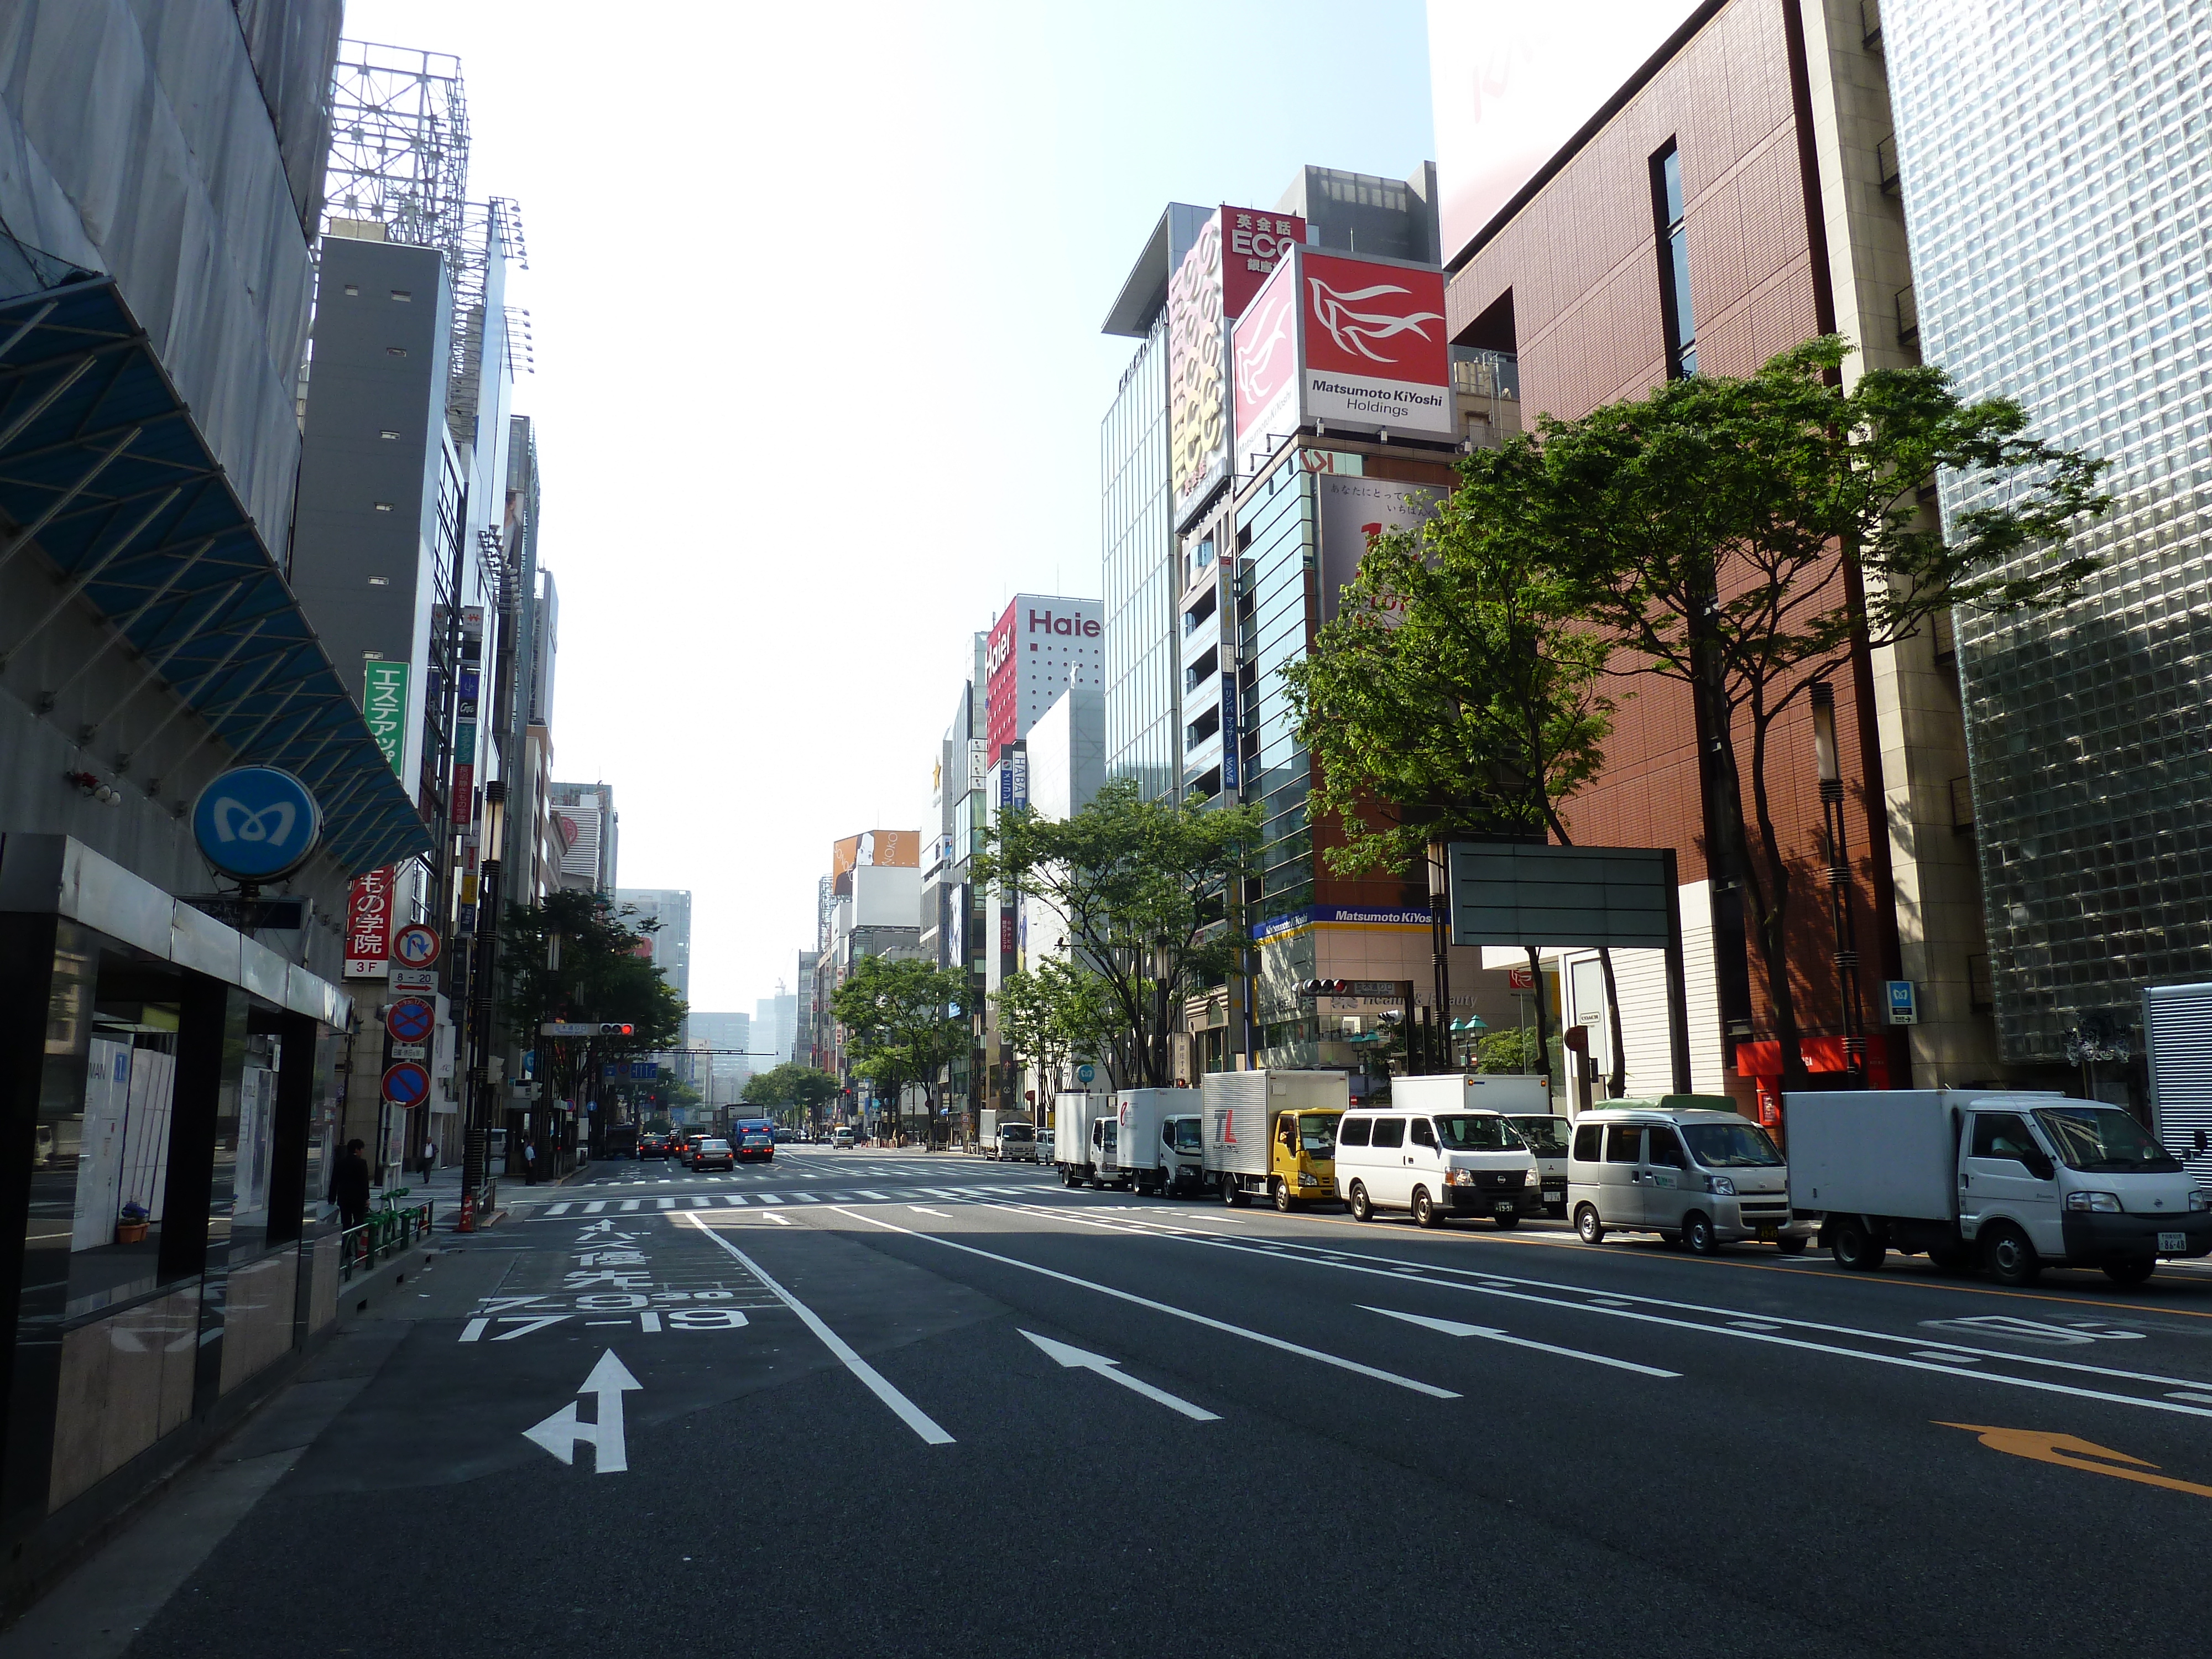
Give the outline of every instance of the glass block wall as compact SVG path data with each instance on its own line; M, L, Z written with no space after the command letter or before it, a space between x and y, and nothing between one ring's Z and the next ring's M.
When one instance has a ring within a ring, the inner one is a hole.
M2066 1034L2088 1010L2116 1010L2130 1025L2143 984L2212 975L2212 25L2200 0L1883 0L1881 11L1915 277L1899 305L1917 308L1926 360L1948 368L1968 396L2007 392L2027 404L2041 436L2110 459L2114 511L2081 541L2106 562L2075 603L2042 619L1960 615L1955 632L1968 723L1974 825L1987 899L1990 985L2006 1059L2063 1060ZM1948 476L1940 482L1946 520L1990 496L1990 483Z

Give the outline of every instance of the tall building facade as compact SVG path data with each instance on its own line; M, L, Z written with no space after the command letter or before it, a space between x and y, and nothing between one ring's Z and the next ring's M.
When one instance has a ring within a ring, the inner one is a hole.
M620 820L612 800L612 787L601 781L589 784L555 782L548 787L549 813L561 888L572 890L594 891L611 896L616 889Z
M688 890L617 889L614 895L618 911L635 911L626 921L634 928L657 922L658 929L647 935L652 945L652 960L668 984L688 1002L691 945L692 895Z
M2201 6L2142 0L2087 7L2059 0L1996 0L1977 6L1886 0L1880 20L1896 116L1895 153L1915 266L1905 301L1926 351L1969 397L2008 394L2026 404L2037 436L2106 459L2112 512L2075 541L2104 562L2074 601L2042 617L1959 615L1954 635L1970 741L1971 807L1961 827L1978 855L1988 942L1973 975L1973 995L1991 1003L2006 1060L2066 1065L2069 1038L2101 1016L2124 1035L2139 1024L2143 987L2212 975L2212 916L2204 879L2212 865L2212 767L2203 737L2212 698L2212 623L2202 599L2212 573L2212 338L2205 322L2205 272L2212 250L2212 189L2202 123L2212 85L2212 41ZM1987 502L2002 486L1948 474L1938 482L1947 521Z

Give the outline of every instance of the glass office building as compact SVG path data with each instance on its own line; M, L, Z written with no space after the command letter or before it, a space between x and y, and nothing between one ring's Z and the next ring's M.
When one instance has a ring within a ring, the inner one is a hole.
M2008 393L2027 405L2038 435L2106 458L2113 511L2078 541L2104 562L2075 599L2051 616L1957 618L1958 659L1970 729L1972 815L1985 888L1990 954L1984 973L2008 1060L2063 1060L2068 1032L2099 1010L2133 1024L2142 985L2212 975L2212 761L2204 736L2212 704L2212 37L2194 0L2119 0L2089 9L2070 0L1884 0L1881 15L1915 273L1899 314L1917 313L1926 359L1949 369L1967 397ZM1941 481L1946 520L1996 496L2003 485L1949 476Z
M1178 586L1168 479L1166 325L1164 310L1124 374L1118 394L1102 427L1105 710L1108 776L1136 778L1148 799L1174 794L1179 763L1177 672L1174 617Z

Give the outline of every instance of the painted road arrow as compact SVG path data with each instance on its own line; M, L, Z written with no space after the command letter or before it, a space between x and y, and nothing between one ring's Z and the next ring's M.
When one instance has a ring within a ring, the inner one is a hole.
M2212 1486L2196 1484L2154 1473L2158 1466L2069 1434L1938 1421L1937 1425L1957 1428L1977 1434L1982 1444L2009 1455L2206 1498L2212 1498Z
M610 1348L605 1352L577 1393L598 1395L597 1421L581 1422L575 1401L522 1433L567 1465L574 1466L576 1444L586 1442L593 1446L596 1474L627 1472L626 1439L622 1394L641 1389L641 1386Z
M1117 1361L1024 1330L1020 1334L1064 1368L1090 1370L1196 1421L1220 1420L1218 1415L1121 1371Z
M1366 1310L1457 1337L1479 1337L1504 1344L1597 1364L1657 1378L1678 1378L1681 1373L1514 1336L1499 1328L1479 1326L1444 1319L1360 1304Z

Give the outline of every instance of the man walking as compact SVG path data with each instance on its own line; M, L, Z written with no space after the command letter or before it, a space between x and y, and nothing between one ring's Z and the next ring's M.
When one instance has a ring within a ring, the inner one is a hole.
M342 1227L350 1229L366 1221L370 1204L370 1171L362 1153L365 1142L356 1138L347 1144L343 1155L336 1162L329 1192L329 1200L339 1208Z

